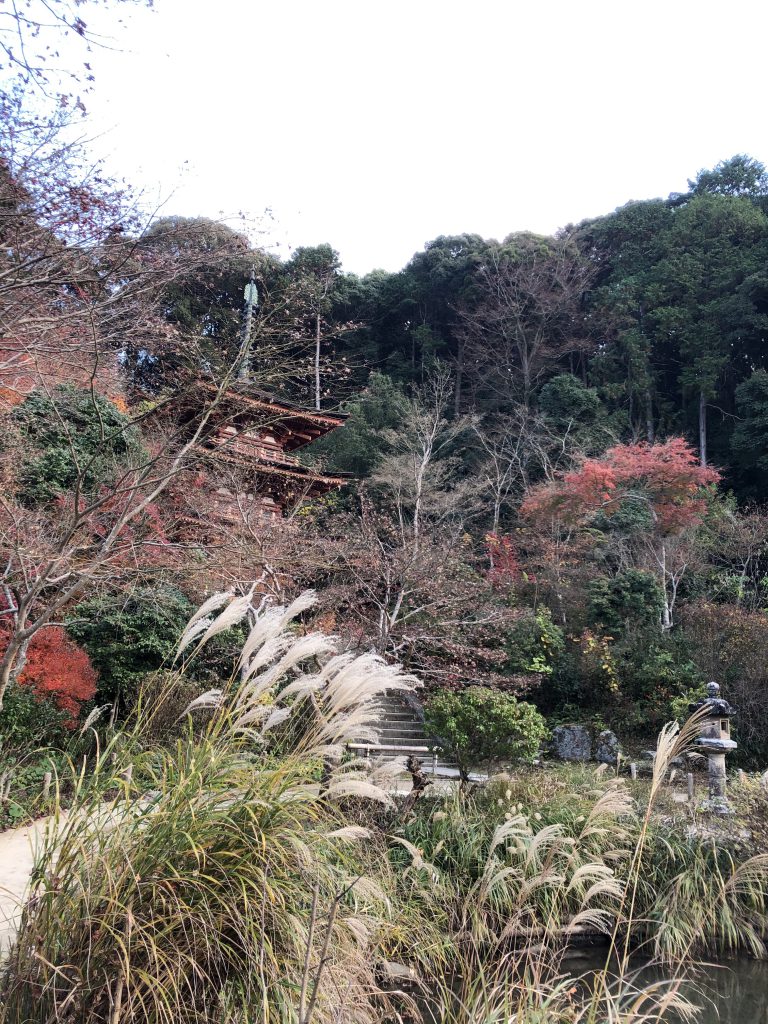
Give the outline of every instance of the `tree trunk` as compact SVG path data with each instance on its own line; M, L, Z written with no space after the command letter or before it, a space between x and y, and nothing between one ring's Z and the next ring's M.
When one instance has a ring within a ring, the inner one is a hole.
M532 380L531 363L526 352L521 359L521 364L523 387L523 406L525 414L526 424L530 411L531 398L532 390Z
M632 437L632 443L637 443L637 431L634 416L634 390L630 387L628 391L628 419Z
M457 418L460 414L464 363L464 340L460 339L458 343L456 366L456 372L454 398L454 411Z
M27 638L20 641L16 638L12 638L0 663L0 711L2 710L4 697L9 686L16 683L26 664L28 650L31 638Z
M316 316L315 341L315 409L320 412L321 406L321 393L320 370L321 340L321 317L319 311Z
M707 430L706 413L707 405L705 396L702 390L699 396L699 434L700 456L700 462L703 467L707 467Z
M655 440L655 431L653 415L653 402L650 390L646 390L646 437L649 444L653 444Z
M407 817L416 802L426 788L432 785L432 781L427 778L424 773L419 759L415 755L411 754L408 758L406 764L407 771L411 774L412 782L412 789L404 802L401 812L401 820Z
M672 614L670 605L666 567L666 548L662 544L661 555L659 562L661 570L661 580L663 595L662 620L661 624L662 634L668 632L672 627Z

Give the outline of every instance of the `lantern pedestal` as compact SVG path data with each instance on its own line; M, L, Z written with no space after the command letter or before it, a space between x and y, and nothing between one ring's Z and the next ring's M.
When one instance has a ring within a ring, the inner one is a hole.
M707 698L690 705L691 712L703 713L700 735L694 746L708 758L709 797L701 803L701 809L706 812L723 815L733 813L727 798L726 755L737 748L737 744L730 738L730 720L736 710L725 700L719 696L720 688L716 682L710 682L707 687Z

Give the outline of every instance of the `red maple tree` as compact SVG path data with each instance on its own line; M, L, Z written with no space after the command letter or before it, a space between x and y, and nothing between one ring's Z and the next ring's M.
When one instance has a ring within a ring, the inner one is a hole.
M662 534L672 534L701 522L707 507L702 494L703 487L719 482L720 473L713 468L701 466L695 452L682 437L674 437L662 443L650 444L645 442L612 446L600 458L587 458L575 469L553 482L538 485L530 489L521 507L521 514L532 521L555 518L574 524L586 521L598 511L609 517L615 514L623 504L633 501L645 504L650 510L656 529Z
M512 587L522 576L518 554L514 541L510 535L491 532L485 536L486 551L489 562L489 568L487 572L487 578L493 587L497 589Z
M37 632L31 640L24 669L19 678L19 685L31 687L39 698L52 700L65 715L64 726L71 729L75 727L83 704L95 697L97 675L86 652L69 639L62 626L51 626ZM4 650L8 642L7 632L0 633L0 655Z

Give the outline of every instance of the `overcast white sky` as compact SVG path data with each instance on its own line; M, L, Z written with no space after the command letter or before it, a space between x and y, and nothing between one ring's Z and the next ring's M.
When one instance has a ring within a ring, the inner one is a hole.
M115 37L121 51L94 54L97 90L89 102L93 125L110 131L97 142L119 172L167 201L163 212L229 218L243 210L255 217L268 206L275 214L268 240L287 256L291 246L329 242L339 250L346 270L399 269L427 241L443 233L473 232L497 239L522 228L544 232L635 200L682 190L698 169L742 151L768 162L765 61L768 4L761 0L570 0L269 0L155 0L155 11L136 9Z

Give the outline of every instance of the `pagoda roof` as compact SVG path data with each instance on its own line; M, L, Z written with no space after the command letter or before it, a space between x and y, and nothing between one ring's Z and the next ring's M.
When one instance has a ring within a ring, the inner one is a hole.
M231 422L266 427L280 436L282 447L287 451L295 450L342 426L348 417L348 413L311 410L281 398L253 389L247 382L239 385L233 384L221 394L213 383L202 381L198 386L212 397L219 395L219 404L222 412Z
M329 473L321 472L291 460L283 460L278 458L258 459L245 452L222 444L209 452L217 464L223 463L247 470L255 476L272 480L282 488L294 483L303 488L311 495L320 494L349 482L353 478L351 474L339 472Z

